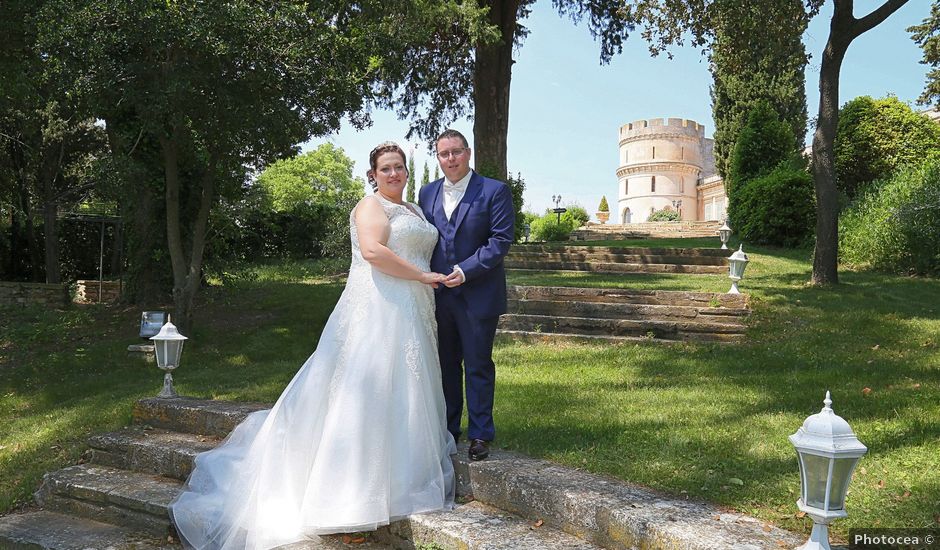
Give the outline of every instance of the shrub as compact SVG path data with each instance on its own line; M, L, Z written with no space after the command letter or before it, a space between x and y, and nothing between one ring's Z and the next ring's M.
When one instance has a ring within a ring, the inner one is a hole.
M790 125L780 120L778 113L765 99L758 102L748 114L747 121L736 141L729 164L728 182L731 186L725 185L730 197L736 190L748 180L768 174L784 161L793 159L796 155L794 146L795 140Z
M560 222L557 221L557 215L550 211L541 217L534 220L531 224L531 236L530 240L539 241L567 241L571 232L575 227L573 217L567 216L567 214L562 216Z
M602 196L602 198L599 204L598 208L598 212L609 212L609 207L608 202L606 198L606 196Z
M849 199L855 198L860 191L873 181L887 179L902 166L919 163L933 152L940 151L940 127L893 96L875 100L868 96L861 96L846 103L840 110L839 121L834 150L838 189Z
M870 185L840 217L840 256L843 261L850 264L863 265L892 272L926 274L940 274L940 155L935 155L918 166L903 169L890 179Z
M680 220L680 214L676 210L664 209L652 212L647 219L648 222L675 222Z
M750 180L738 191L739 210L732 222L741 240L755 244L763 244L787 247L796 247L807 243L812 235L815 222L815 196L812 178L809 173L788 163L783 163L767 175Z
M586 209L579 205L575 204L566 206L566 212L562 215L562 219L567 218L571 221L573 228L577 228L583 226L590 220L590 216L586 210Z
M514 230L515 243L521 241L524 237L524 225L527 221L522 210L524 201L523 196L525 188L525 181L520 173L517 172L515 177L511 173L507 175L507 185L511 188L513 202L515 211Z

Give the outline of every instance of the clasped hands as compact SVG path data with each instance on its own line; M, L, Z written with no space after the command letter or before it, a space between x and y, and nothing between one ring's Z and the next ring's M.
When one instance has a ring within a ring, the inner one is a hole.
M421 281L422 283L429 284L434 288L438 288L440 283L449 288L453 288L459 286L463 282L461 274L459 271L455 270L448 275L434 272L429 272L423 273Z

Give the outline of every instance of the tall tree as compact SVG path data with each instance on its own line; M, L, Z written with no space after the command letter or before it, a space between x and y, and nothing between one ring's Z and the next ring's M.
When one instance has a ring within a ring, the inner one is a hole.
M520 48L529 31L520 22L529 15L535 0L478 0L474 5L486 11L486 21L478 27L454 28L446 40L453 47L444 55L436 54L435 73L422 75L421 79L412 79L413 86L403 89L401 94L387 94L385 104L394 107L401 118L413 121L407 137L417 134L431 142L450 121L472 113L473 122L473 143L476 168L484 174L507 181L507 142L511 77L514 51ZM577 23L585 19L590 33L601 42L601 62L605 63L622 50L622 44L633 27L630 21L622 16L621 2L617 0L553 0L553 5L559 13ZM432 47L427 55L435 55Z
M4 93L0 113L0 173L15 198L11 228L14 253L20 252L19 242L27 246L31 279L39 281L43 274L46 282L57 283L61 281L59 252L58 217L60 210L71 208L87 197L101 179L95 165L104 155L104 133L80 107L73 95L56 95L56 85L43 70L51 62L37 46L37 8L43 4L30 6L23 2L14 2L3 5L0 31L9 39L0 50L0 70L4 75ZM18 234L22 227L25 240ZM13 263L21 263L14 254Z
M878 25L909 0L885 0L880 6L861 18L854 17L854 0L833 0L833 14L830 21L830 33L822 56L819 85L820 95L819 110L812 152L812 169L817 201L816 242L813 262L812 283L821 285L838 283L838 194L835 181L833 146L838 122L838 90L841 65L848 47L854 39ZM714 22L710 14L723 0L633 0L624 17L644 23L644 35L651 43L651 51L656 53L675 43L681 43L685 32L691 31L694 45L707 47L714 28ZM807 16L817 14L825 0L803 0ZM779 25L768 25L751 30L763 37L767 31L787 30Z
M414 164L414 154L413 151L408 160L408 167L407 188L406 201L413 203L415 202L415 192L416 182Z
M770 0L759 2L748 0L720 0L712 14L714 31L709 56L713 84L711 90L712 105L715 124L714 139L714 152L717 171L727 182L729 158L750 110L760 101L767 101L790 127L793 138L793 147L801 149L806 131L807 114L804 72L808 59L802 39L810 18L801 0Z
M429 184L431 180L430 179L429 167L428 166L427 161L424 162L422 179L421 183L422 187Z
M49 0L43 15L46 52L56 60L55 68L81 90L98 117L113 125L126 124L114 132L124 137L122 151L134 151L134 134L156 145L162 176L166 238L173 276L173 295L177 318L184 328L191 325L194 298L199 288L210 213L220 192L243 184L249 171L295 152L295 144L337 129L344 115L360 126L368 122L367 104L422 72L408 72L406 62L447 29L477 29L480 11L451 0L431 4L394 0L279 2L262 9L249 0L212 4L188 0L155 3L144 0Z
M921 63L931 67L927 74L924 91L918 99L919 104L932 104L936 109L940 109L940 1L935 0L932 5L930 15L924 19L921 25L916 25L907 29L912 35L913 40L921 47L924 53Z
M855 18L853 11L853 0L833 0L834 8L830 24L830 33L822 56L819 85L820 97L816 131L813 138L811 162L817 202L816 242L813 259L812 282L817 285L838 284L838 194L836 183L834 143L838 126L839 108L839 83L841 67L846 51L854 39L880 24L909 0L887 0L877 8L863 17Z

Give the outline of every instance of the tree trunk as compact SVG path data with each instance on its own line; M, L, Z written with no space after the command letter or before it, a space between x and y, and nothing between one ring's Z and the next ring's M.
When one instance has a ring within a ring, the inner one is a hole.
M853 0L834 0L834 9L830 27L830 34L822 59L820 75L820 99L817 126L813 141L812 154L812 168L817 200L816 242L813 261L812 283L816 285L838 284L838 195L834 162L834 142L838 125L839 109L839 79L841 64L848 47L855 38L881 23L909 0L889 0L860 20L853 16Z
M180 222L180 202L179 145L181 141L181 128L175 125L170 135L160 135L160 141L163 154L166 184L166 200L167 242L171 260L174 281L173 295L177 326L186 334L192 329L194 299L201 285L201 271L209 216L214 199L214 182L217 157L210 153L205 173L201 181L200 208L191 230L191 239L190 256L187 262L182 239L182 228Z
M119 223L115 224L113 231L114 239L114 243L112 249L110 261L110 273L113 275L118 274L123 280L123 255L124 237L123 218Z
M24 179L23 174L19 174L22 176L17 178L16 205L21 214L23 234L25 238L29 260L28 258L30 277L30 281L35 282L40 282L43 280L42 273L42 257L40 253L40 248L33 220L32 202L28 183Z
M164 167L167 244L170 257L173 276L173 298L175 307L176 325L182 329L188 329L191 318L191 302L185 299L186 278L187 272L181 234L179 190L180 185L179 174L179 142L180 132L175 125L169 136L163 133L159 137Z
M833 17L829 39L822 57L819 86L820 98L817 125L812 146L812 170L816 193L817 205L816 238L813 263L812 282L817 285L838 284L838 192L836 188L833 146L838 125L839 107L839 76L842 62L850 40L846 36L847 30Z
M476 170L486 175L504 181L507 177L507 142L513 45L517 28L519 0L480 0L481 6L489 6L488 21L500 29L501 39L492 45L476 47L473 95L474 105L474 145Z
M43 220L44 246L45 279L46 283L61 283L58 241L58 226L57 221L58 208L54 186L55 179L58 174L64 154L64 143L59 142L55 156L52 151L44 151L41 162L40 172L43 200Z
M136 129L137 121L125 122L119 117L107 117L105 126L112 156L121 160L119 169L122 177L122 191L119 206L122 219L127 225L120 228L119 253L127 242L125 289L124 295L130 303L139 304L149 309L165 303L170 290L163 277L166 266L154 259L156 250L163 250L161 237L165 224L157 218L160 212L153 180L162 175L162 166L155 160L155 166L142 166L134 161L135 153L144 149L150 150L153 146L151 137L144 138L142 130Z

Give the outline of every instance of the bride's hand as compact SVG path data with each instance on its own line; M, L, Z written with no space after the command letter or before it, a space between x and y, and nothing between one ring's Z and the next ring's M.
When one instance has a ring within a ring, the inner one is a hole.
M444 281L446 276L442 274L434 272L424 272L421 277L420 282L431 285L434 289L438 288L438 284Z

